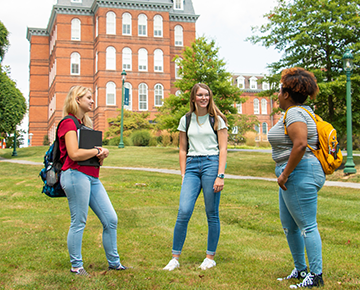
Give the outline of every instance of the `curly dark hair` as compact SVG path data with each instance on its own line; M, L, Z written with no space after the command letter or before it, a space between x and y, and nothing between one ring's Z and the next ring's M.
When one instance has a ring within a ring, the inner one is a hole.
M280 82L282 83L282 88L283 92L288 92L293 101L297 103L301 103L301 104L305 102L309 95L311 99L315 99L315 98L319 91L316 78L315 78L314 74L302 68L298 67L293 67L295 68L284 69L281 74L281 78Z

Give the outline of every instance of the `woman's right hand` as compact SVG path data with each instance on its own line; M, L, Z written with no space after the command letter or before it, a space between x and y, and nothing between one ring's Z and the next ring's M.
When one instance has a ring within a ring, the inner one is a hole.
M109 150L107 148L99 147L95 147L101 151L96 155L99 159L101 161L108 157L109 153Z

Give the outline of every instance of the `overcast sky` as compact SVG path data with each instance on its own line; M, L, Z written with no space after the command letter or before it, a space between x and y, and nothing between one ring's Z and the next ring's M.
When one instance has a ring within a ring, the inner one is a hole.
M271 10L276 4L276 0L254 0L250 1L244 0L192 0L196 14L200 15L196 25L197 36L205 36L215 40L218 47L220 47L220 57L226 61L228 71L235 73L267 73L266 65L270 63L278 60L280 55L272 49L267 49L258 45L254 45L244 40L251 35L251 27L260 25L266 23L263 15ZM28 99L29 89L29 43L26 38L27 27L47 28L47 26L53 4L57 2L56 0L0 0L0 19L4 24L10 33L9 39L10 43L9 49L3 61L3 65L9 65L11 68L11 78L16 82L18 87L26 99Z

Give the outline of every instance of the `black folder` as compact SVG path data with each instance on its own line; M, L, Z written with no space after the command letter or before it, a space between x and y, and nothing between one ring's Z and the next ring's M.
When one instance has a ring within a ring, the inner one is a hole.
M101 147L102 145L102 133L101 131L93 130L89 128L83 126L82 128L78 129L78 136L79 148L86 149L91 149L95 147ZM100 166L99 159L95 156L87 160L82 161L78 161L78 164L84 166Z

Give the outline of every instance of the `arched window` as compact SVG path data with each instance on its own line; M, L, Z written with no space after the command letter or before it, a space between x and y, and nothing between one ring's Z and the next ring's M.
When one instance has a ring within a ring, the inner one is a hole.
M154 18L154 37L162 37L163 35L163 19L160 15L156 15Z
M116 14L113 12L111 11L106 14L106 34L111 34L115 35L116 33Z
M114 47L110 46L106 48L106 70L116 70L116 51Z
M75 18L71 20L71 40L75 40L80 41L81 39L81 21L79 19Z
M154 71L157 72L162 72L163 70L163 53L161 49L156 49L154 52Z
M138 70L141 71L147 71L148 55L147 50L143 48L140 48L138 52L138 66L139 66Z
M99 28L98 30L99 24L99 17L96 17L95 24L95 37L99 37L98 36Z
M147 16L144 14L140 14L138 17L138 35L141 36L147 36Z
M266 122L263 122L262 125L262 139L263 141L267 141L269 139L267 138L268 132L268 126Z
M131 111L132 109L132 85L130 83L126 82L125 81L124 86L125 88L129 89L129 105L123 107L126 109Z
M155 96L154 105L157 106L162 106L163 104L164 92L163 86L160 84L156 84L155 87Z
M262 99L261 102L261 113L263 114L267 114L267 101L266 99Z
M116 105L116 86L114 82L108 82L106 85L106 105Z
M146 84L143 83L139 85L139 109L140 111L144 111L148 110L148 88Z
M177 59L175 62L175 78L177 79L181 79L181 76L179 72L180 64L179 64L181 60L182 59Z
M181 95L181 91L179 90L178 89L175 93L175 96L179 97Z
M122 34L125 35L131 35L131 24L132 18L130 13L124 13L122 16L122 30L123 28Z
M71 75L80 75L80 54L76 52L75 52L71 54Z
M128 71L132 70L132 52L130 48L126 47L122 50L122 58L123 70L127 70Z
M255 137L255 141L260 141L260 129L259 125L255 125L256 136Z
M175 27L175 46L183 46L183 30L182 26L178 25L176 26Z
M259 104L259 100L255 98L253 103L254 107L254 114L260 114Z

